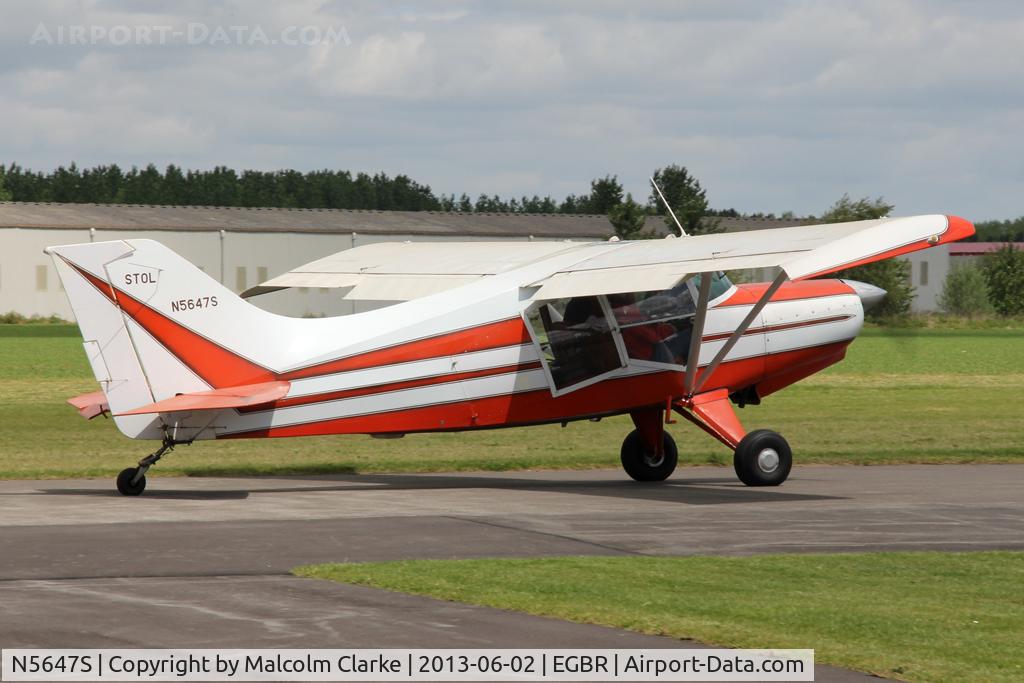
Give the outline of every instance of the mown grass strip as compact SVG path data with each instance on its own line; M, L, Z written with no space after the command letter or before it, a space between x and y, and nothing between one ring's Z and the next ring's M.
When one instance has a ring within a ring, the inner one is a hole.
M1024 597L1017 588L1024 584L1024 552L980 552L976 553L909 553L757 556L753 557L574 557L533 559L431 560L365 564L329 564L297 568L295 574L576 621L689 639L726 647L759 648L815 648L817 662L870 672L887 678L935 682L988 681L994 683L1024 680L1020 646L1024 630Z

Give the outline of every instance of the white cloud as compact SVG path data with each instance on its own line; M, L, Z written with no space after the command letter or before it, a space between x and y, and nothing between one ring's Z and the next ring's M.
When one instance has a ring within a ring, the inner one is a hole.
M43 169L66 163L181 164L188 166L339 168L409 174L440 192L520 194L584 192L592 178L614 172L636 196L647 196L646 177L656 166L682 162L702 180L715 206L745 210L818 212L843 193L887 196L902 211L956 211L979 219L1024 214L1018 199L1024 90L1018 72L1024 60L1024 8L1015 3L918 2L808 3L691 2L449 3L222 2L149 3L142 14L128 1L7 2L0 32L0 85L6 97L0 115L8 160ZM352 44L297 46L30 46L27 40L39 23L57 24L261 26L272 38L289 26L344 27Z
M353 58L344 46L323 46L318 48L314 57L313 80L330 93L353 96L421 97L434 91L431 65L432 59L425 49L426 35L420 32L405 31L393 36L375 34L361 40Z

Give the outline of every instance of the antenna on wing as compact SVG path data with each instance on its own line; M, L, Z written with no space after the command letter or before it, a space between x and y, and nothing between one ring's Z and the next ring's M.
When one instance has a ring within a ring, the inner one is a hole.
M649 178L652 185L658 194L669 213L680 231L680 236L688 236L675 215L671 207L665 198L660 188L652 176Z

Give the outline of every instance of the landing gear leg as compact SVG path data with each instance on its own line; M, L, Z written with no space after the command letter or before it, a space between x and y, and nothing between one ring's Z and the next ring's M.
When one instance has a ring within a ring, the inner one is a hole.
M177 443L169 437L165 436L161 446L153 453L139 461L138 467L126 469L119 473L116 482L119 493L126 496L138 496L145 490L146 484L145 475L149 468L161 459L164 454L172 450Z
M632 412L631 416L637 428L628 434L621 447L620 456L622 465L627 474L636 481L647 482L663 481L669 477L676 468L678 457L676 445L672 437L664 428L664 410L661 407Z
M730 403L727 391L722 389L691 397L680 402L674 406L678 412L727 446L734 450L734 469L741 482L748 486L778 486L788 478L792 464L792 451L784 438L774 431L763 429L746 433L739 421Z

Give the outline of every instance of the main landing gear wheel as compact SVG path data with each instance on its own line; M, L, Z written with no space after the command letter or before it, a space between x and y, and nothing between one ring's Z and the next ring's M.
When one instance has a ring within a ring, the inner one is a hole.
M643 482L662 481L669 477L677 466L678 455L676 445L671 435L666 432L663 433L663 451L661 455L651 453L640 433L635 429L624 439L621 449L620 456L622 465L627 474L635 480Z
M138 496L145 490L146 484L146 479L144 474L137 477L139 471L138 468L128 468L121 471L117 478L117 489L122 495L129 496Z
M786 480L790 472L792 464L792 452L786 440L779 434L770 430L763 429L748 433L740 442L734 452L734 468L739 479L748 486L778 486Z

